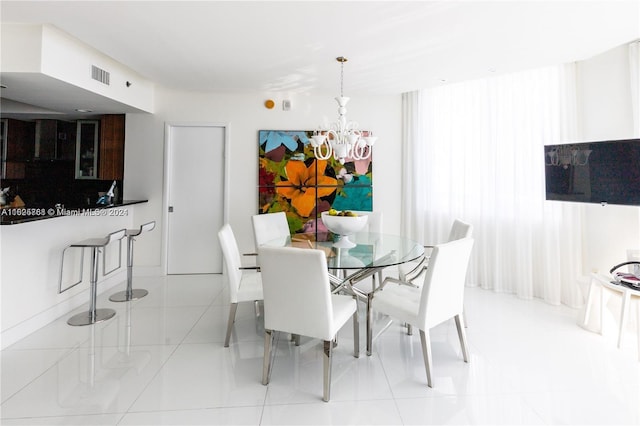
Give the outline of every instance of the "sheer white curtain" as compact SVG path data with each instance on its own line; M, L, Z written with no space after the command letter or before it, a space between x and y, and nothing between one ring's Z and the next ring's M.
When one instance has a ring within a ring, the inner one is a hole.
M578 306L584 302L576 282L581 273L581 207L575 204L545 201L543 145L570 142L577 139L575 73L573 64L523 72L487 79L454 84L403 95L406 131L404 141L403 169L406 193L403 202L403 233L425 243L444 241L455 217L473 223L476 242L468 280L470 285L477 285L500 292L514 293L523 298L539 297L551 303Z

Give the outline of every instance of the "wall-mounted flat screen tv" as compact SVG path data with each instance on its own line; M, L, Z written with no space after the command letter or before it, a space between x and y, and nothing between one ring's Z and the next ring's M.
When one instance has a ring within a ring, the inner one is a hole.
M640 206L640 139L617 140L551 145L544 146L545 168L546 199L551 200Z

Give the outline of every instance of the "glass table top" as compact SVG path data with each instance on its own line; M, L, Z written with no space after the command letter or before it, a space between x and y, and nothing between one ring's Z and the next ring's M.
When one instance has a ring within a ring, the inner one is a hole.
M424 252L424 247L411 239L395 235L366 232L360 232L348 236L354 246L350 248L336 247L337 242L329 241L315 241L315 234L294 234L293 236L269 241L264 245L275 246L286 246L302 248L310 248L323 250L327 256L327 264L330 269L356 269L383 268L408 262L418 259Z

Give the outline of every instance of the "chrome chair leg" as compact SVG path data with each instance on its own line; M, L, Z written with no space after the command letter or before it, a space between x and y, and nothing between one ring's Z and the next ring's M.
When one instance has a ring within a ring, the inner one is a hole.
M262 384L267 385L270 381L271 372L273 361L272 353L273 351L272 349L274 341L275 332L271 330L265 330L264 354L263 363L263 369Z
M330 398L331 375L332 359L332 352L333 346L332 341L326 341L326 339L323 343L323 368L324 372L323 385L323 401L328 402Z
M373 322L372 314L372 310L371 308L373 296L373 292L368 294L367 294L366 317L366 327L367 331L366 338L366 352L367 356L371 356L372 352L372 320Z
M357 308L353 315L354 347L354 357L359 358L360 354L359 349L360 346L359 341L359 323L358 310ZM357 303L357 298L353 298L356 299L356 305Z
M469 362L468 349L467 343L466 336L465 326L462 314L454 316L455 321L462 350L464 362Z
M420 335L423 355L427 377L427 381L428 387L433 387L432 378L432 360L430 337L428 331L420 330Z
M237 309L238 304L236 303L231 303L229 312L228 323L225 340L224 347L229 347L229 343L233 326Z

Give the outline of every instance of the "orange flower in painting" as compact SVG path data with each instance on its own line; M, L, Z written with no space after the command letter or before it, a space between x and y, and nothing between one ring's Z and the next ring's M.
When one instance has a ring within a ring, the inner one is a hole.
M315 160L307 167L303 161L288 161L285 167L288 180L277 182L276 192L291 201L291 205L295 208L299 215L303 217L309 217L316 205L317 198L329 195L336 191L337 180L324 174L326 166L326 160ZM316 172L316 163L317 165L317 175Z

